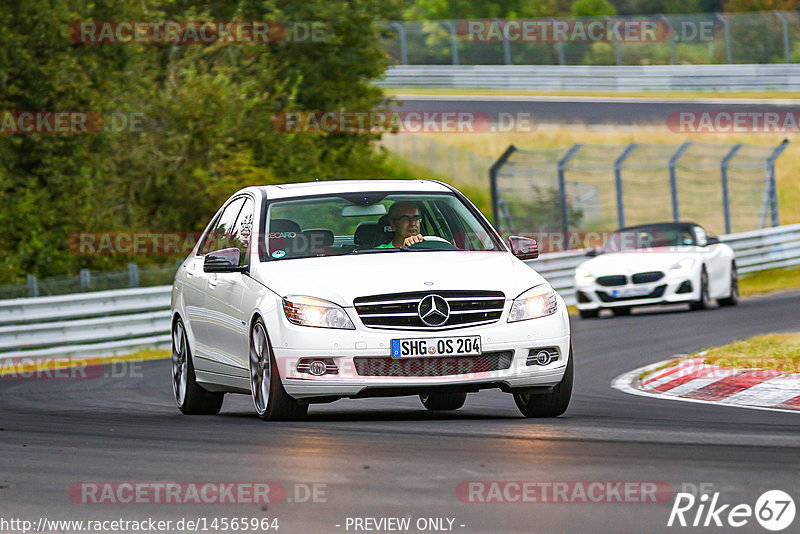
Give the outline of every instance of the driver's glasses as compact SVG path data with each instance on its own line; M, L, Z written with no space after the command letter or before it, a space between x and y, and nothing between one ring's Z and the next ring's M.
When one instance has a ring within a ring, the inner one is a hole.
M407 224L412 222L419 223L420 223L422 219L421 215L417 215L413 216L404 215L393 219L394 221L398 221Z

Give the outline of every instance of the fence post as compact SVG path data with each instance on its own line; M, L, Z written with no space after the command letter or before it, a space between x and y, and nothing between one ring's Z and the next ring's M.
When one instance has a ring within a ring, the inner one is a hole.
M625 149L621 155L615 160L614 167L617 200L618 220L619 229L625 226L624 207L623 191L621 170L625 160L638 145L637 143L630 143Z
M730 211L729 198L728 175L728 166L730 161L744 144L739 142L738 144L734 145L725 157L721 160L721 175L723 198L723 207L725 223L725 233L728 234L732 233L731 230Z
M397 30L400 42L401 60L402 65L408 65L408 56L407 41L406 30L403 25L397 22L393 22L389 24L393 28Z
M458 66L459 64L458 38L457 40L456 30L455 26L449 21L441 21L440 24L446 28L447 28L450 34L451 46L451 53L452 65Z
M676 173L676 167L678 160L693 143L688 141L682 144L675 153L669 158L669 173L672 204L673 222L679 222L679 208Z
M87 269L80 269L80 284L83 291L88 291L91 281L91 272Z
M498 24L498 28L502 29L502 41L504 61L504 65L511 65L510 44L505 31L504 30L504 21L497 19L495 19Z
M565 171L566 165L580 149L584 145L579 143L572 146L563 157L559 160L557 165L559 192L561 207L561 225L566 239L569 229L569 219L567 198L566 189ZM567 244L569 241L567 238Z
M510 145L498 159L491 165L489 172L491 198L492 214L492 222L498 231L502 231L500 227L499 195L497 183L497 179L498 173L501 167L506 164L511 155L517 150L514 145Z
M139 273L138 264L133 263L128 264L129 283L129 287L139 287Z
M39 290L37 276L29 274L27 275L28 295L30 297L39 297Z
M670 50L670 65L674 65L676 62L676 45L674 27L669 20L665 15L662 14L657 16L666 23L672 31L669 42Z
M781 12L776 10L774 13L779 19L781 21L782 27L784 50L784 59L785 63L790 63L790 45L789 38L788 21L785 16Z
M622 55L621 44L618 40L614 40L612 45L614 50L615 60L616 65L618 66L622 65ZM607 21L611 21L611 17L606 16L603 18Z
M732 54L729 23L728 20L719 13L716 13L716 17L722 22L725 42L726 55L727 63L732 65Z
M565 65L565 57L564 46L563 41L559 40L556 43L556 48L559 64L561 66ZM553 27L555 27L555 23L557 22L555 18L550 18L551 22L553 22Z
M779 226L779 218L777 198L775 172L775 162L789 144L789 139L784 139L779 146L775 149L767 160L768 180L769 180L770 202L772 226Z

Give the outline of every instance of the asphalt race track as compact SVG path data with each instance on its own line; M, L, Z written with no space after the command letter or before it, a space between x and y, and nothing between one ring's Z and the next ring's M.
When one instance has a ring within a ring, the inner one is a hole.
M511 96L401 95L396 97L397 102L393 108L406 111L437 112L468 111L487 114L495 123L503 112L507 115L529 114L534 124L577 124L626 126L643 125L666 126L670 114L681 112L707 113L724 112L785 112L797 110L799 102L792 100L742 99L697 99L687 100L654 98L526 96L517 97Z
M681 309L585 321L573 317L576 382L572 405L563 417L553 420L527 420L519 416L510 395L492 391L471 395L465 407L455 413L427 413L416 398L351 400L312 406L307 422L265 423L256 418L248 396L228 396L220 416L182 416L173 404L167 360L140 363L141 376L76 380L0 380L0 517L63 519L277 517L282 534L346 533L346 517L412 517L454 518L452 531L468 533L491 532L669 532L694 530L666 526L673 499L658 503L480 504L460 501L455 490L463 481L664 481L679 491L684 484L704 485L720 493L720 502L753 504L763 491L780 488L796 498L800 495L800 415L645 398L614 391L609 383L624 371L671 356L766 332L800 331L799 292L744 300L738 307L691 313ZM77 504L70 499L69 486L84 481L280 481L295 501L296 484L325 484L323 502L217 505L179 504ZM753 519L737 532L767 532ZM729 532L730 528L709 527L704 532ZM797 531L800 518L786 532Z

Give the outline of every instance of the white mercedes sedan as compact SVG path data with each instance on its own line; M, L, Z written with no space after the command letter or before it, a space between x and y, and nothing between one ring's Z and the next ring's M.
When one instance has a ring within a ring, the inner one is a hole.
M256 412L263 420L304 417L310 404L346 398L417 395L428 410L456 410L463 405L468 393L495 387L512 394L519 411L527 417L557 417L567 409L574 379L569 319L564 301L541 276L520 260L538 257L536 241L512 235L507 246L493 227L464 195L440 181L333 181L250 187L237 192L218 210L193 251L178 270L172 292L172 384L177 405L184 414L212 414L220 411L225 393L251 394Z
M707 309L715 298L721 306L735 306L738 302L738 278L733 250L714 236L709 236L702 227L693 223L674 222L650 224L623 228L611 234L601 251L590 251L591 259L582 263L575 271L577 307L582 318L596 318L601 310L609 309L616 315L629 315L633 306L660 304L688 303L692 310Z

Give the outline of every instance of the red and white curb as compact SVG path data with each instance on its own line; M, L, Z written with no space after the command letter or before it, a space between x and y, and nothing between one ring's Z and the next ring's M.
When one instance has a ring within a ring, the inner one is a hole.
M784 373L772 370L756 369L739 369L711 365L704 363L705 358L701 352L697 357L686 359L675 365L658 369L680 358L678 357L633 370L612 380L612 388L631 394L691 402L698 402L765 410L793 412L800 411L800 373ZM643 372L659 369L650 373L641 380L639 378Z

